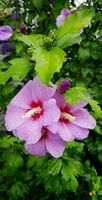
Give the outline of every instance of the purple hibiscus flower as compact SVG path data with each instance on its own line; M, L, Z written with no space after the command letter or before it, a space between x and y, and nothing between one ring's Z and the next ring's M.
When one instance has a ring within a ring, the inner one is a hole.
M52 98L55 92L55 88L48 87L40 82L39 78L36 77L33 81L29 81L13 99L8 107L5 118L5 124L8 131L13 131L14 135L18 136L21 140L25 140L28 143L36 143L41 137L41 128L44 126L50 125L54 122L57 122L60 116L60 111L57 106L56 103L56 99Z
M58 134L54 134L50 132L52 131L49 131L47 127L43 127L41 131L42 136L41 136L40 140L36 143L34 144L30 144L26 143L25 146L25 148L30 154L38 156L42 156L46 155L46 152L50 153L53 157L57 158L61 156L62 156L65 147L64 142L60 137Z
M49 128L53 133L59 133L60 137L65 141L70 141L76 139L83 139L87 137L89 133L89 129L91 129L95 128L96 124L96 122L92 116L84 109L83 108L87 103L83 101L81 101L78 103L72 106L65 102L64 97L58 93L56 93L54 97L56 100L58 108L59 106L60 112L60 118L57 122L52 124Z
M58 27L63 23L65 19L68 15L72 14L72 12L68 9L62 9L62 12L61 10L60 14L56 19L56 26L58 26Z
M4 26L0 27L0 40L2 41L6 41L12 36L13 32L13 31L11 27L6 25L7 26Z

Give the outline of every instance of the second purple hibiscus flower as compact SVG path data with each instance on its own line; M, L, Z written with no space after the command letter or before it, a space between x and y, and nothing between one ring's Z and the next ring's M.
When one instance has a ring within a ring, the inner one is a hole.
M84 101L81 101L78 103L72 106L65 102L64 97L58 93L56 93L54 97L56 100L58 108L59 106L60 112L60 118L57 122L52 124L49 128L53 133L58 133L63 140L66 141L70 141L76 139L80 140L83 139L87 137L89 133L89 129L91 129L95 128L96 124L96 122L92 116L84 109L82 108L88 103Z

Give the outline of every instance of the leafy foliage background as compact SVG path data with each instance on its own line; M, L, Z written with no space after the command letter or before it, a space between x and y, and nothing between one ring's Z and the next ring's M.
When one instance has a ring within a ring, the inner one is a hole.
M17 28L11 42L15 45L15 50L11 55L0 62L0 156L0 200L17 200L22 199L26 200L30 199L35 200L47 200L52 199L67 200L65 199L74 200L72 199L81 200L102 200L102 134L101 130L102 124L101 117L102 114L99 110L98 115L95 111L94 115L97 120L97 126L95 130L91 131L89 137L82 141L75 141L71 142L66 145L66 150L62 158L56 159L49 156L42 157L42 158L29 155L24 150L23 143L6 131L4 124L4 115L8 104L13 97L28 80L33 78L35 74L34 65L36 69L36 63L33 61L36 56L36 61L39 65L37 69L39 72L40 66L39 61L39 55L43 55L47 58L48 54L40 49L43 44L42 40L45 40L46 49L50 49L51 41L50 36L55 37L55 19L59 14L61 9L65 7L70 8L75 7L74 0L70 2L66 0L34 0L30 1L26 0L24 2L24 12L21 16L18 21L12 21L9 15L4 13L5 9L14 6L17 10L21 12L21 6L17 0L7 2L2 0L0 3L0 18L4 20L5 24L13 25L12 26L16 25ZM102 93L102 87L101 83L102 71L101 69L102 65L102 0L93 0L93 6L91 6L91 1L87 1L87 5L89 8L94 7L95 13L90 26L86 27L82 35L81 34L82 40L80 44L75 44L65 49L66 55L66 59L64 63L64 57L62 49L60 52L62 60L59 60L60 64L64 64L60 72L58 69L53 78L53 83L63 78L71 78L73 87L86 87L94 100L98 101L101 107L102 101L101 97ZM19 34L20 24L26 19L27 29L28 33L34 32L34 34L38 33L49 36L42 39L42 35L35 36L35 40L27 38L22 41L22 36L20 39L20 32ZM34 52L32 48L28 48L31 41L31 45L36 44ZM52 52L53 60L55 59L55 54ZM56 67L56 63L52 61L52 65ZM91 110L90 106L87 106L87 110ZM95 102L96 110L98 110L97 104ZM59 51L58 47L55 52L57 53ZM77 91L74 97L77 96ZM38 48L40 42L41 46ZM83 4L79 7L82 8ZM34 23L31 22L35 19ZM47 63L49 67L51 65ZM45 69L44 75L47 69ZM54 45L52 41L52 46Z

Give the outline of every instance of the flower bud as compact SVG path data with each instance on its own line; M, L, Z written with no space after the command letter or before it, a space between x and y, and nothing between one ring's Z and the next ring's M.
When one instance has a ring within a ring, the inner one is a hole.
M67 90L71 87L71 80L63 80L58 86L58 91L60 94L64 94L66 91Z
M22 23L20 29L20 30L22 34L26 34L26 24L24 23Z

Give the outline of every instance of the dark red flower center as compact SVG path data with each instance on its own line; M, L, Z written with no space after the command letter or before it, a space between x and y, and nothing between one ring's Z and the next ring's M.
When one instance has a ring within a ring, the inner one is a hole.
M34 120L38 118L42 115L43 111L43 106L41 101L36 102L38 103L34 102L33 101L30 105L32 109L35 109L35 111L33 115L32 116L32 117Z
M24 118L30 118L30 117L34 120L35 120L41 116L43 112L43 107L42 102L38 101L37 103L35 102L31 102L30 106L31 108L27 111L23 117Z
M61 113L61 116L59 120L61 121L59 122L62 122L67 123L75 120L75 118L70 112L69 108L66 106L65 107L60 109Z
M41 131L42 137L41 135L41 139L46 139L48 136L48 129L44 127L43 127Z

